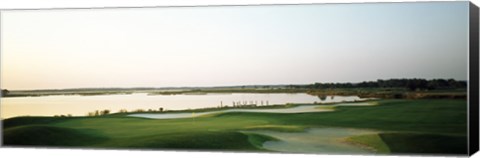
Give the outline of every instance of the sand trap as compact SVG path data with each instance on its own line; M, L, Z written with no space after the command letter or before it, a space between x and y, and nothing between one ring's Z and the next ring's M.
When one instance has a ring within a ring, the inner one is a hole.
M273 137L279 140L277 141L268 141L263 144L263 148L268 150L284 152L297 153L327 153L338 154L361 153L372 153L373 151L368 150L352 144L344 142L344 139L348 137L367 134L374 134L379 132L374 131L357 129L343 128L311 128L304 132L282 132L266 130L252 131L243 131L246 133L252 133L265 135Z
M290 108L263 109L232 109L215 111L207 112L199 112L177 113L149 113L135 114L127 115L133 117L138 117L154 119L168 119L187 118L203 116L213 114L232 112L248 112L271 113L298 113L321 112L327 112L334 111L334 109L330 107L339 106L371 106L377 104L374 102L362 102L360 103L342 103L330 105L303 105Z
M333 109L325 108L320 107L322 106L305 105L301 106L298 106L291 108L266 109L232 109L216 111L207 112L183 113L160 114L156 113L148 114L149 113L143 114L132 114L127 116L138 117L139 117L155 119L165 119L186 118L204 116L206 115L222 113L235 112L249 112L270 113L297 113L318 112L324 112L333 111Z

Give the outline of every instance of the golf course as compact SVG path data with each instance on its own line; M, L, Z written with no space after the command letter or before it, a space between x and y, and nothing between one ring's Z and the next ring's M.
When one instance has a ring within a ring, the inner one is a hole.
M467 153L467 103L465 99L374 99L348 103L310 104L287 104L262 107L183 110L156 112L135 112L113 113L96 116L49 117L22 116L3 119L3 140L5 146L26 146L116 149L192 150L260 152L317 153L347 153L396 154L425 154L429 155L442 154L448 154L459 155ZM182 114L182 117L161 117L174 114Z

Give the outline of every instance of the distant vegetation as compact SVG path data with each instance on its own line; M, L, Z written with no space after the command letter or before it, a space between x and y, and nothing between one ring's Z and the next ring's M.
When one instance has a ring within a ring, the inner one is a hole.
M113 115L120 115L136 113L159 113L166 112L170 113L191 112L200 112L215 111L227 109L234 109L238 108L245 109L252 109L256 108L260 109L275 108L284 108L296 106L301 105L299 104L289 103L285 104L269 105L257 106L257 104L242 104L241 103L231 106L226 105L224 106L210 107L198 108L194 109L176 110L167 110L162 107L161 107L157 109L135 109L133 110L121 109L115 113L113 110L107 110L109 109L101 110L96 110L92 112L89 112L85 115L88 117L105 116L110 114ZM55 117L71 117L73 116L69 114L67 115L55 115ZM314 104L320 105L323 103L316 103ZM324 105L330 104L334 104L332 103L325 103Z
M70 114L66 114L68 115L54 115L54 117L74 117Z
M467 81L457 81L453 79L447 79L449 80L441 79L434 79L430 80L422 79L390 79L388 80L366 81L358 83L317 83L306 85L291 85L287 87L292 88L316 89L324 89L347 88L404 88L411 91L422 90L429 90L448 89L467 88Z
M5 89L2 90L2 97L27 97L53 95L99 95L120 94L147 93L150 95L177 95L181 94L188 95L203 95L209 93L305 93L323 98L328 95L355 95L361 97L388 98L427 99L440 99L444 98L455 99L465 99L466 95L467 81L459 81L452 79L434 79L430 80L413 78L415 79L394 79L371 81L367 81L356 83L318 83L308 84L286 85L246 85L234 86L212 87L176 87L154 88L95 88L73 89L28 90L14 90L10 91Z
M104 110L99 110L101 111L97 110L93 112L90 112L86 115L89 116L101 116L110 114L110 110L106 110L108 109Z
M290 85L289 88L296 89L305 89L309 95L316 95L322 98L328 95L354 95L365 98L380 98L389 99L387 98L406 99L466 99L467 95L467 81L457 81L453 79L434 79L430 80L420 79L390 79L388 80L382 80L354 83L315 83L313 84L300 86L296 85Z
M6 89L2 89L1 92L1 96L3 97L8 95L9 91Z
M60 95L80 95L84 96L95 95L99 95L120 94L130 94L134 92L131 89L127 90L115 89L117 90L110 89L106 89L98 88L96 89L59 89L37 90L12 90L2 89L2 97L32 97L39 96Z

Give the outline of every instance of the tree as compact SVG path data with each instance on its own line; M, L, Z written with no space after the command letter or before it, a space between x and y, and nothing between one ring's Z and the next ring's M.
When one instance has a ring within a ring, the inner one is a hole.
M424 79L414 79L412 80L408 80L407 83L407 88L412 91L417 90L423 90L427 89L428 85L428 82Z
M102 111L101 110L100 115L106 115L110 113L110 110L106 110L108 109Z
M136 110L132 111L134 112L145 112L145 110L143 109L138 109Z
M326 95L322 95L318 96L321 101L325 101L327 97Z
M7 96L7 94L10 92L6 89L2 89L1 94L2 97Z

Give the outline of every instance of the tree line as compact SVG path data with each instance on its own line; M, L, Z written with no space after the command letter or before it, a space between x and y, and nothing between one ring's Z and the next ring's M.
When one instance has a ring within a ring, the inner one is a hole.
M91 112L88 113L87 116L99 116L108 115L110 112L111 111L107 109L105 110L98 110Z
M415 78L413 79L394 79L382 80L380 79L376 81L366 81L358 83L317 83L305 85L291 85L287 87L293 89L297 88L312 89L324 89L347 88L405 88L412 91L417 90L427 90L446 89L467 88L467 81L459 81L452 79L430 79L432 80L420 79Z

